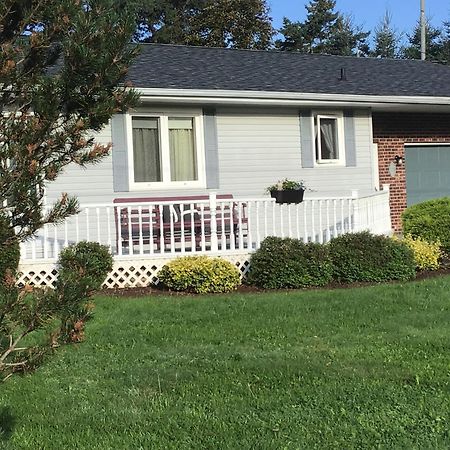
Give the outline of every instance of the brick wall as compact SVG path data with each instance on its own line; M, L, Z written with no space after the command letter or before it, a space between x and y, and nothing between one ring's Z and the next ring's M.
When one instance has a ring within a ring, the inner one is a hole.
M450 114L410 113L373 113L373 120L374 142L378 144L378 152L380 184L388 183L391 187L391 196L390 200L393 226L395 231L401 231L401 214L406 207L406 180L405 165L397 166L395 178L389 174L389 166L396 155L404 157L405 153L405 144L412 143L450 143Z

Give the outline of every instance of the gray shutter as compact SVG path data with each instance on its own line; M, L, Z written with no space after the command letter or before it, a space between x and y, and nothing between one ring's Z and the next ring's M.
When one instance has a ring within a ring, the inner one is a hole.
M129 191L128 157L127 141L126 136L126 129L125 114L117 114L111 119L112 137L112 152L113 174L113 186L114 192L125 192Z
M312 123L313 119L311 110L304 110L300 112L300 130L301 152L301 159L303 168L313 168L315 159L314 150L314 145L313 128Z
M207 188L212 189L217 189L220 187L219 178L219 161L218 148L217 125L215 110L211 108L203 110L204 118L204 134L205 152L206 178Z
M355 128L353 112L351 111L344 111L344 123L345 145L345 152L346 166L351 167L356 167L357 165L356 147L355 134Z

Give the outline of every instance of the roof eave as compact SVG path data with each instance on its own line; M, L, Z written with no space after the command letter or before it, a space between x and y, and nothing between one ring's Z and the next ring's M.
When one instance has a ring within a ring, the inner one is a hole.
M332 105L338 107L361 107L377 109L391 109L403 106L408 107L437 107L450 108L450 97L424 96L392 96L370 95L340 94L310 93L235 90L209 90L158 88L134 88L141 96L142 100L160 103L211 104L224 105L249 105L256 106L260 105L271 106L328 106Z

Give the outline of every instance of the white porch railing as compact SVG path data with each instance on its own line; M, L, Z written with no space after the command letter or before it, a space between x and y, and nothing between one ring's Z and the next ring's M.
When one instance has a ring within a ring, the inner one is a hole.
M348 196L328 197L308 197L301 204L280 205L270 198L233 198L211 194L209 198L198 200L186 200L119 203L84 205L80 213L59 226L47 225L31 240L23 244L21 250L21 262L29 264L36 261L55 262L62 248L84 240L96 241L109 247L116 260L168 258L186 254L224 254L251 253L259 247L262 240L267 236L292 237L308 242L326 243L333 237L349 232L368 230L376 234L389 234L391 230L388 186L384 190L362 197L355 192Z

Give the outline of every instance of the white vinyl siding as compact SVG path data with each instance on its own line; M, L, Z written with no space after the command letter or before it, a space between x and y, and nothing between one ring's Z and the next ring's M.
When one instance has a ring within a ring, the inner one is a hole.
M221 173L221 190L242 193L242 195L264 195L264 188L282 178L302 179L313 192L306 195L317 193L348 193L352 190L373 191L376 184L373 179L371 154L372 150L370 111L355 111L354 116L357 167L327 165L311 168L301 168L301 146L298 110L264 110L241 111L234 109L223 109L217 111L218 119L219 157Z
M93 165L88 165L84 168L74 164L65 167L63 171L54 182L48 184L46 190L46 199L47 203L52 203L61 196L61 193L66 193L77 196L81 203L97 203L110 202L112 198L113 187L112 183L113 177L113 170L111 154L98 163ZM109 123L101 132L94 135L97 142L105 145L112 142L111 127Z
M302 168L301 161L301 145L298 109L228 108L221 108L216 110L219 160L219 171L220 187L217 192L231 194L235 196L264 196L266 187L282 178L302 179L313 192L308 191L305 195L334 194L349 194L351 190L372 192L379 181L374 179L371 134L371 116L368 110L354 110L354 120L357 168L324 164L322 167ZM108 156L102 162L84 169L74 166L67 167L64 173L53 183L48 186L47 192L48 202L54 201L62 192L77 195L81 203L94 203L111 202L114 198L171 196L196 194L208 192L205 188L142 190L130 192L113 192L113 178L112 157ZM101 143L111 142L111 129L108 125L96 138Z

